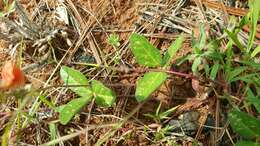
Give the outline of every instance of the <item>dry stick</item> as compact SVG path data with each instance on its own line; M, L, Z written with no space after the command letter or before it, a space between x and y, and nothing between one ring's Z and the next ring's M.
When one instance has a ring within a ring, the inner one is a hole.
M232 15L240 16L244 16L248 13L248 9L235 8L226 6L224 6L227 12ZM205 1L205 0L201 2L207 7L218 10L221 9L222 6L221 5L219 2L207 1Z
M54 145L62 141L65 141L80 135L81 134L85 133L87 131L97 129L111 127L115 126L119 123L112 123L112 124L96 125L90 125L89 127L74 133L70 134L71 135L66 135L56 139L43 144L40 146L47 146Z
M48 79L45 83L44 86L44 88L46 88L51 80L55 74L57 70L58 70L61 65L63 61L69 53L71 51L72 47L70 47L66 52L58 63L57 65ZM39 103L42 101L39 101L39 95L35 100L31 108L30 107L29 115L34 115L39 105ZM26 120L24 122L22 127L24 128L27 124L28 123L28 119L26 117ZM43 94L43 92L40 92L40 94Z
M96 129L100 128L115 127L115 128L110 130L113 132L110 132L104 135L95 145L101 145L104 141L115 133L126 121L130 118L143 106L144 102L142 102L128 115L127 116L122 122L109 124L101 125L88 126L88 127L82 130L72 134L64 136L54 140L41 145L42 146L47 146L56 144L60 142L61 141L65 141L77 136L78 136L83 133L86 133L87 131Z
M76 18L79 22L80 27L79 25L80 28L85 28L86 24L87 23L83 20L85 19L82 19L82 18L76 7L72 1L70 0L66 0L68 4L68 6L70 6L72 10L73 11ZM78 30L79 32L80 35L82 30Z
M226 25L228 24L228 19L229 21L228 17L228 13L226 8L222 0L220 2L221 8L224 14L224 18L223 18L225 26Z
M87 117L87 124L89 124L91 114L93 106L95 102L95 101L93 98L92 101L90 105L90 109ZM87 126L86 129L85 135L85 139L86 145L88 143L89 139L88 140L89 135L88 131L90 130L88 130L89 126Z
M215 126L218 127L220 126L220 113L219 115L220 111L219 112L220 108L220 102L218 97L216 100L216 104L215 119ZM214 133L215 139L215 141L219 135L220 133L220 130L219 129L215 129L215 135ZM218 143L216 140L215 142L215 143L213 144L218 145ZM224 128L223 130L225 131Z
M201 133L203 129L209 114L208 113L204 114L206 113L203 113L204 117L203 115L202 120L199 125L199 129L198 129L196 134L195 139L198 140ZM207 110L208 112L208 109Z
M82 34L81 35L74 48L70 53L69 58L68 60L71 61L72 59L72 58L79 48L80 46L89 34L91 32L91 28L92 28L95 22L97 22L101 27L102 29L103 27L96 17L91 13L88 11L85 10L87 9L82 9L84 10L90 14L90 16L94 18L94 20L92 21L90 20L88 24L89 25L84 25Z
M203 9L203 7L202 0L194 0L195 4L197 5L199 9L199 13L201 13L201 15L199 15L203 18L200 20L203 20L205 24L206 23L207 23L206 15Z
M226 130L225 130L232 144L232 145L236 145L235 144L227 128Z
M99 146L103 144L108 138L115 134L115 133L119 128L123 126L123 124L125 124L127 120L131 118L137 111L138 113L138 111L143 105L147 100L141 103L132 111L130 111L132 112L128 114L127 117L125 117L123 121L117 125L116 124L115 128L110 130L110 132L108 132L96 142L94 146Z

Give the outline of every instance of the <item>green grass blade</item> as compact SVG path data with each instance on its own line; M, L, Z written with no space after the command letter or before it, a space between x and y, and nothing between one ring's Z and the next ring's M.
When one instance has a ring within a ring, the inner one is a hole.
M257 22L259 18L260 10L260 1L258 0L251 0L250 2L249 0L250 14L250 29L251 27L250 31L248 43L247 49L248 53L251 49L252 48L256 33L257 26Z
M231 41L232 40L234 42L241 51L245 51L245 49L239 40L237 36L238 35L234 33L229 31L230 30L224 29L225 31L228 35Z
M165 68L169 66L171 62L171 60L176 53L182 46L184 39L184 38L185 37L181 36L177 38L171 45L165 54L163 58L162 63L163 67Z
M57 134L56 130L56 126L55 123L49 123L49 124L50 135L51 141L56 139L57 138L56 134ZM56 145L51 145L54 146Z
M260 46L257 46L253 51L251 54L251 58L255 57L260 51Z

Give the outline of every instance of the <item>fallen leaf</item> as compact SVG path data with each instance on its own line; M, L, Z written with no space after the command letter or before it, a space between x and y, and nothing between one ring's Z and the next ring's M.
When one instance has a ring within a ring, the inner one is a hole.
M1 76L2 78L0 82L0 88L5 89L12 89L20 87L24 85L25 83L25 78L24 74L20 68L16 66L16 64L10 61L9 61L5 63L2 69Z
M204 86L200 85L200 82L198 80L194 79L192 79L192 89L193 87L194 91L197 91L195 92L199 94L204 92Z

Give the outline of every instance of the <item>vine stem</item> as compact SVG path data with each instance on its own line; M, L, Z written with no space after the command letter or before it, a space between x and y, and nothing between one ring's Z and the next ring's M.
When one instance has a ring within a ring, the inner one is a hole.
M92 67L101 68L105 68L121 72L127 73L131 72L135 72L142 73L151 71L158 72L164 72L168 74L176 75L182 77L184 77L190 79L201 80L201 78L190 73L190 74L185 73L172 70L158 69L153 69L147 68L149 69L130 68L125 65L121 65L120 67L114 67L103 65L87 63L72 62L72 64L81 65L89 66ZM203 80L217 84L223 87L225 87L227 86L226 83L220 82L222 81L213 80L209 78L203 78Z
M206 80L206 81L214 83L223 86L221 87L225 87L228 86L224 83L219 81L213 80L209 78L205 78L201 79L201 78L194 75L190 73L190 74L185 73L171 70L159 69L151 69L147 68L147 69L134 68L130 68L126 66L114 67L102 65L97 64L85 63L72 62L72 64L83 65L98 68L105 68L113 70L120 72L126 73L127 74L131 72L143 73L152 71L155 72L166 72L164 73L175 75L180 77L184 77L188 79L202 80ZM33 90L36 91L41 91L55 87L73 87L84 86L88 86L86 85L56 85L52 86L48 86L44 88L40 88ZM116 86L121 86L117 84ZM131 85L129 86L133 86L135 85Z

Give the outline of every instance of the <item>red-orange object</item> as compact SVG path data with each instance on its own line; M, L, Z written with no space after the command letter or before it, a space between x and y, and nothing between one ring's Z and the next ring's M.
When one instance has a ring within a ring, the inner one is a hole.
M5 63L2 69L1 76L2 78L0 82L0 88L5 89L11 89L20 87L24 85L25 83L25 78L24 74L20 68L16 66L16 64L10 61Z

